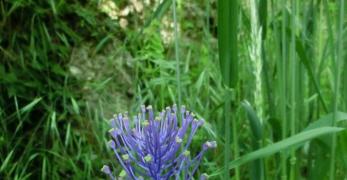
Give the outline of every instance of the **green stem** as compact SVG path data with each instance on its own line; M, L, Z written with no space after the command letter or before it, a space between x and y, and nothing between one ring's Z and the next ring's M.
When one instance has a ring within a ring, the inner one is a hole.
M292 7L291 26L291 54L290 59L291 57L290 63L291 73L290 71L291 77L291 86L290 93L291 91L290 98L291 105L290 116L291 120L290 125L290 132L291 136L295 135L296 129L295 119L296 119L295 112L296 114L296 64L297 66L296 59L296 47L295 40L296 26L295 22L296 12L296 0L292 0L291 2ZM293 180L297 179L296 174L296 159L295 150L293 149L292 148L291 153L290 166L291 164L290 173L290 178Z
M176 68L176 74L177 92L178 98L177 102L177 106L180 110L181 104L181 90L180 73L180 69L179 64L180 66L179 53L179 49L178 32L177 23L176 6L176 0L173 0L173 10L174 28L174 32L175 46L175 50ZM180 117L181 116L177 117L180 118Z
M238 33L238 24L239 4L237 0L229 1L231 0L218 0L218 45L220 68L224 84L226 89L225 93L224 118L225 141L224 162L224 179L230 179L230 177L228 165L231 159L231 131L233 131L233 150L234 158L238 158L238 149L237 130L236 117L230 115L230 111L234 110L235 113L236 108L235 106L238 102L233 94L237 93L238 79L238 41L237 37ZM240 175L239 168L236 168L235 170L236 180L240 179Z
M234 105L233 107L234 111L233 110L234 114L234 115L229 116L232 121L232 122L231 126L232 124L233 141L234 153L235 154L234 156L236 160L240 155L239 154L238 137L237 124L237 119L236 114L235 116L236 110L237 109ZM240 172L239 168L236 168L235 171L235 178L236 180L240 180ZM229 136L230 138L230 130L228 134Z
M344 10L344 0L340 0L338 4L337 5L337 9L339 9L338 25L337 30L338 37L337 39L338 43L336 60L335 65L335 74L334 81L335 79L334 86L334 91L335 89L333 108L334 111L333 116L333 122L332 126L336 126L337 116L338 107L339 95L340 74L340 65L342 57L343 49L343 30ZM335 171L336 153L337 139L336 134L333 134L332 139L331 157L330 168L330 180L334 180L335 178Z
M283 5L284 5L282 11L282 27L281 31L282 45L282 60L280 64L281 64L281 97L281 109L282 129L282 139L285 139L287 135L287 126L286 105L286 73L287 53L287 48L286 27L287 20L286 11L286 0L284 0ZM286 180L287 178L287 164L286 157L285 153L282 153L281 160L281 178L282 180Z

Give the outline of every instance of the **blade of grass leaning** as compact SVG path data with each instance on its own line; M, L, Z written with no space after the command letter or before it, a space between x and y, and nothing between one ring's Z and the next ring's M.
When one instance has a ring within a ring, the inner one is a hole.
M237 50L238 16L239 4L237 0L232 1L226 0L219 0L217 5L218 17L218 47L220 67L221 72L224 84L228 88L234 89L234 94L237 86L238 78L238 48ZM225 140L224 163L225 170L224 173L224 178L229 179L230 177L229 171L227 167L230 160L231 154L231 150L230 146L231 142L231 133L230 126L232 128L233 136L233 143L234 157L237 158L238 154L238 146L237 135L236 118L230 113L232 104L232 95L230 89L225 91L226 100L224 104L224 126L225 130L224 132ZM240 179L240 173L238 167L235 170L235 175L237 180ZM232 127L231 126L231 122L233 122Z
M337 122L338 106L339 99L340 97L339 93L340 83L340 65L342 60L343 52L343 39L344 41L343 34L344 13L344 0L340 0L340 1L336 3L337 7L339 11L339 15L337 19L338 20L337 27L337 54L335 62L334 86L334 90L333 107L333 119L332 126L335 126ZM336 153L337 139L336 135L333 135L332 138L331 158L330 167L330 177L329 175L330 180L334 180L336 171L335 165L336 161Z
M296 144L311 140L325 134L336 133L345 129L341 128L333 127L324 127L322 128L318 128L300 133L296 135L290 137L279 142L273 144L266 147L253 152L241 157L240 158L233 161L229 164L229 168L234 168L248 162L271 155L285 149L293 147Z
M4 161L3 161L1 166L0 167L0 172L3 172L10 163L10 161L12 157L14 150L10 151L10 152L6 157Z
M323 108L326 113L328 112L328 109L325 101L322 94L321 89L317 80L315 77L313 68L312 67L307 54L304 47L302 40L300 38L296 37L295 48L296 46L296 51L299 57L299 59L304 66L307 71L309 77L313 84L316 91L318 95L318 97L321 103Z
M80 114L80 111L79 106L76 100L72 97L70 98L72 106L72 107L74 111L76 114Z
M34 100L25 106L23 108L19 109L18 108L17 98L15 96L16 113L13 114L6 118L11 118L16 114L19 120L19 122L17 126L15 132L14 130L13 135L15 135L16 135L19 130L22 126L24 122L22 118L21 119L21 114L23 114L29 112L40 102L42 98L41 97L39 98L34 99ZM14 137L16 136L12 136Z
M333 121L337 121L335 122L338 123L347 120L347 113L345 112L337 112L335 116L334 113L335 112L331 113L330 113L313 122L307 126L304 130L304 131L307 130L315 129L316 128L325 126L329 126L334 123L333 122Z
M318 128L327 127L331 126L334 120L334 113L330 113L313 122L308 125L302 132L307 131ZM336 127L339 127L339 123L346 121L347 121L347 113L343 112L338 112L336 118L336 123L337 121ZM317 140L319 140L326 145L327 145L327 147L331 146L331 136L325 135L327 136L322 136L317 138ZM296 149L295 150L302 146L302 145L307 142L302 142L304 143L298 144L292 149ZM285 157L289 156L289 153L284 151Z
M311 64L308 56L303 43L302 39L296 36L295 39L295 49L301 63L303 63L304 66L308 74L308 76L312 82L315 90L317 92L319 100L321 103L323 108L326 113L328 112L328 109L326 101L325 101L319 85L318 81L315 76L314 71L314 70ZM286 28L286 34L290 37L292 33L292 29L288 28ZM283 43L286 43L284 42L286 41L282 40ZM283 25L281 26L285 28ZM283 48L285 48L284 45Z
M250 126L252 131L253 137L254 135L254 140L259 141L262 139L263 133L261 121L258 116L254 109L253 108L248 101L244 100L242 103L242 106L245 110L247 114L248 120L249 118Z
M38 104L42 99L41 97L39 98L37 98L33 100L33 101L22 108L20 110L21 113L24 113L32 110L34 106Z
M246 100L242 102L242 105L246 112L249 121L253 136L253 150L257 150L258 149L262 146L263 134L263 130L262 126L261 121L256 113L253 108L248 101L247 102ZM264 179L264 163L262 159L258 159L253 162L252 174L253 179Z
M141 28L137 35L136 34L132 41L137 39L137 38L143 34L145 28L146 28L151 24L153 20L157 20L160 21L161 19L169 9L173 2L173 0L164 0L157 8L151 16L146 20L144 24Z
M282 140L273 144L267 146L256 151L254 151L250 153L240 157L231 162L228 167L229 169L233 169L240 166L252 161L270 156L281 151L286 150L295 146L298 144L309 141L323 135L340 132L340 131L344 130L344 128L332 127L321 127L323 128L318 128L302 132L295 135ZM222 173L222 168L215 173L210 175L210 177L216 176Z

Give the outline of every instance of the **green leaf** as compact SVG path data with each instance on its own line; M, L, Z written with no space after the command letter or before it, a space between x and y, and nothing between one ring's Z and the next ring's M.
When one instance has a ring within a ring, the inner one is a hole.
M262 139L262 131L261 122L259 118L253 108L248 101L247 102L246 100L242 102L242 106L243 106L247 114L248 119L250 123L251 129L254 136L255 141L258 141Z
M320 136L327 134L335 133L344 130L344 128L330 127L323 127L321 128L317 128L299 133L295 135L275 143L268 146L252 152L241 157L236 159L229 164L229 169L232 169L240 166L244 164L258 159L267 157L274 154L292 147L297 145L298 144L309 141ZM221 170L210 176L215 176L220 174L222 170Z
M238 63L239 65L238 56L238 29L239 1L235 0L218 0L217 8L218 16L217 22L218 28L218 50L220 67L220 71L222 76L223 84L229 88L236 89L238 82ZM231 109L231 98L227 97L224 102L224 122L225 132L224 136L225 140L225 146L226 147L224 154L224 175L226 179L230 179L230 174L227 169L229 161L230 161L231 149L229 148L231 144L231 131L233 135L233 142L234 152L237 156L238 152L238 146L236 138L237 131L236 130L236 126L231 126L231 122L234 120L234 116L230 113ZM237 168L235 172L236 179L239 179L239 171Z
M2 164L0 168L0 172L1 172L6 168L9 163L10 160L12 156L14 151L12 150L6 157Z
M122 170L119 175L119 177L124 177L128 174L123 170Z
M236 86L238 78L238 51L237 47L238 42L237 38L238 32L238 18L239 8L238 1L220 0L218 3L218 40L219 58L221 71L223 79L225 84L232 88Z
M80 113L79 106L76 100L72 97L71 96L71 101L73 109L76 114L79 114Z
M304 130L305 131L321 127L325 127L330 126L333 124L333 113L330 113L326 115L308 125ZM337 123L347 120L347 113L343 112L337 112L337 114L336 119Z
M147 20L146 21L144 27L145 28L149 26L154 19L160 20L168 10L171 4L172 4L172 0L164 0L158 7L155 11L153 15ZM143 30L142 28L141 32Z
M296 46L296 51L298 54L299 58L304 65L307 71L309 77L313 83L315 89L318 94L319 99L326 113L328 110L328 109L325 101L322 94L318 81L315 76L313 68L305 49L302 41L300 37L296 37L295 48ZM288 30L289 32L291 31L289 30Z
M113 35L110 34L108 35L99 42L95 48L94 53L95 54L97 54L104 46L105 48L105 46L110 40L114 39Z
M20 109L21 114L22 113L26 112L31 111L32 108L39 103L42 99L41 97L39 98L34 99L31 103L28 104L24 107Z
M248 101L246 101L246 100L242 102L242 106L243 106L247 114L250 124L253 135L253 150L255 150L262 146L262 137L263 139L262 125L260 120L253 108ZM257 159L259 160L255 160L252 164L251 173L252 171L252 179L258 179L264 177L264 163L262 159Z
M330 113L322 117L316 121L315 121L308 126L302 131L307 131L313 129L318 128L331 126L332 125L334 120L333 115L333 113ZM346 121L347 119L347 113L342 112L338 112L336 118L336 122L338 123L342 121ZM328 146L331 146L331 137L328 135L324 136L322 136L317 139L321 141L321 142ZM301 145L299 145L295 148L297 148Z
M161 19L169 9L170 5L172 4L172 0L164 0L158 7L152 15L152 16L145 21L144 25L141 29L139 33L134 37L134 41L135 40L140 36L143 34L145 28L149 27L154 20L156 20L160 21Z
M259 19L260 25L262 28L262 39L264 40L266 39L267 25L267 11L268 13L267 6L268 8L267 0L260 0L259 3Z
M320 128L327 127L331 126L333 123L333 113L330 113L313 122L308 125L303 131L308 131L314 129ZM331 141L329 134L328 135L317 137L317 140L321 141L323 143L327 146L329 146L331 145L330 141ZM337 115L336 119L337 123L347 120L347 113L342 112L338 112ZM294 146L293 149L297 149L306 143L305 141ZM286 156L289 156L290 154L289 150L287 153L286 151Z

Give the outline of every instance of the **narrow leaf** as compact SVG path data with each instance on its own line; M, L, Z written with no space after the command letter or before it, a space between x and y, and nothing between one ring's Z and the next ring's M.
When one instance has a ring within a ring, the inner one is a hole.
M253 135L254 135L255 141L258 141L262 139L262 131L261 122L253 108L249 103L249 102L245 100L245 101L242 102L242 106L243 106L247 114L249 120Z
M4 172L3 171L7 166L8 165L10 160L12 156L14 151L12 150L7 156L2 164L0 168L0 172Z
M326 134L335 133L344 130L344 128L330 127L324 127L322 128L318 128L302 132L290 137L275 143L267 146L256 151L254 151L241 157L236 159L229 164L229 169L232 169L240 166L246 163L253 161L257 159L264 158L269 156L297 145L298 144L305 142ZM210 176L215 176L221 174L220 170L214 174Z
M34 99L31 103L27 104L25 107L21 108L20 112L22 113L30 111L30 110L42 100L41 96L40 98L38 98Z

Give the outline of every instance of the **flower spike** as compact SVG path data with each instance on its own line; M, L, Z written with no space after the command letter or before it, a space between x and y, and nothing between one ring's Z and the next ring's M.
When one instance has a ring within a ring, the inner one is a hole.
M115 115L109 122L111 128L109 132L111 139L107 144L113 151L123 169L116 179L131 179L140 180L149 178L155 180L178 178L184 171L185 179L192 179L201 161L203 154L209 149L218 147L216 141L208 141L203 144L201 152L194 157L188 149L199 127L204 124L204 120L196 119L194 113L186 110L186 106L178 107L175 105L171 107L167 107L159 113L155 113L153 106L141 106L140 112L130 120L128 113ZM111 171L110 167L105 165L101 170L112 179L115 179ZM209 176L202 174L199 179L205 180Z

